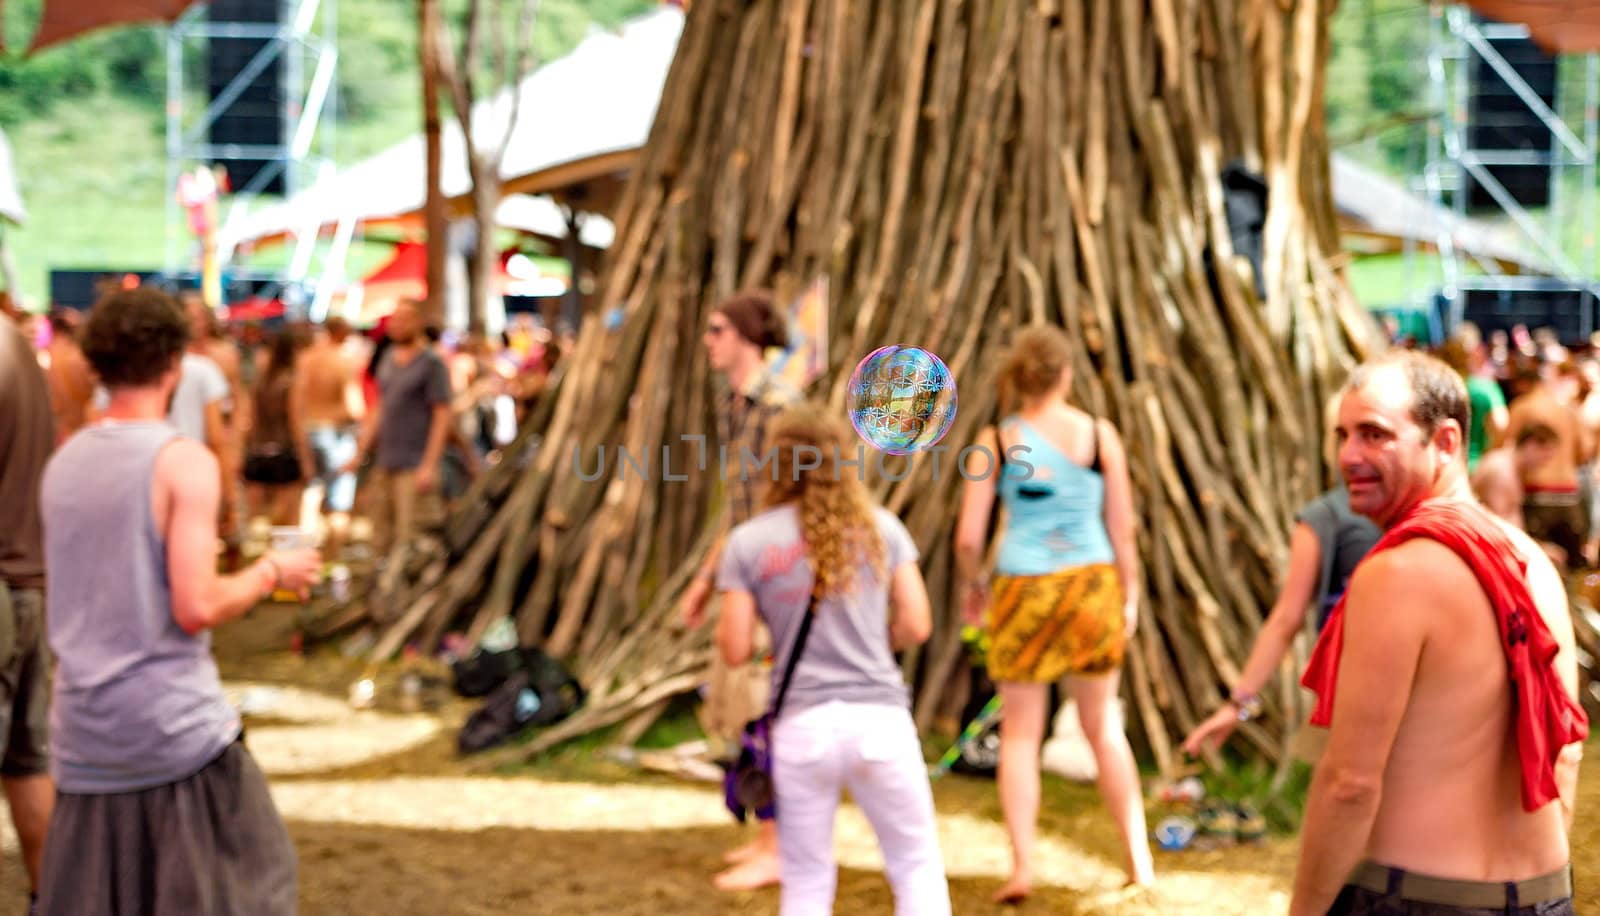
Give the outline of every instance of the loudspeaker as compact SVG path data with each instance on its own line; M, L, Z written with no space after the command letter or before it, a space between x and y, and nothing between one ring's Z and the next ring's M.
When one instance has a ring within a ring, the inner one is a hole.
M288 128L284 115L283 77L284 59L280 53L248 83L234 101L223 109L210 127L209 142L213 145L240 145L282 147L287 143ZM267 38L212 38L209 42L207 67L208 101L216 100L257 55L272 42ZM211 0L208 17L213 24L277 25L283 16L282 0ZM286 191L285 174L273 158L236 158L220 155L211 160L226 167L231 188L236 192L244 189L266 168L277 172L258 189L262 193L281 195Z
M1549 154L1552 149L1552 132L1481 54L1470 56L1470 92L1467 115L1467 148L1475 151ZM1495 39L1489 44L1546 104L1554 108L1557 95L1557 60L1544 52L1530 39ZM1551 167L1547 163L1486 165L1486 170L1503 185L1511 197L1525 207L1541 207L1549 204ZM1499 207L1489 191L1468 175L1468 209L1477 210Z
M1569 346L1586 344L1595 328L1596 308L1600 301L1594 287L1576 285L1555 279L1543 280L1528 278L1520 289L1463 289L1463 320L1474 322L1485 334L1497 330L1509 331L1520 325L1532 330L1547 327L1554 329L1562 343Z

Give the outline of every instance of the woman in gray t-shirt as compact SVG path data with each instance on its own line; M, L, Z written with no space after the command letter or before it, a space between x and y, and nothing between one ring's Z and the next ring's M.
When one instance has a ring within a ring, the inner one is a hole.
M816 611L773 729L773 763L783 912L831 912L837 871L833 853L833 824L842 791L846 786L876 831L899 912L949 914L950 904L928 776L895 650L926 641L931 628L929 604L913 541L897 517L872 503L858 476L861 466L844 463L855 457L855 442L835 419L808 405L789 409L775 423L772 441L774 465L762 512L732 530L720 561L716 587L724 594L716 638L723 657L733 667L749 661L757 616L771 630L774 652L772 697L777 700L782 676L815 593Z

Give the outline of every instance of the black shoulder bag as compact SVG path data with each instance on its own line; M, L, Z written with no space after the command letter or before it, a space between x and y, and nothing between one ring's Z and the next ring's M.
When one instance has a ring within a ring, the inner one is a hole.
M725 802L737 821L744 822L750 812L763 820L773 819L776 811L772 762L772 726L779 713L809 635L818 602L814 588L770 711L745 725L741 739L741 749L738 759L724 776Z

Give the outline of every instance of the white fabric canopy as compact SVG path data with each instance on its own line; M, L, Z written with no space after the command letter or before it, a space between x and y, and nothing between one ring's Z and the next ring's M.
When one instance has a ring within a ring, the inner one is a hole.
M671 5L630 21L617 32L597 30L584 39L573 52L536 70L522 82L515 128L501 168L502 180L511 180L605 155L636 150L646 142L683 25L683 11ZM288 200L231 222L221 230L222 250L267 237L316 231L348 219L357 223L403 216L421 210L426 198L425 138L419 133L362 162L333 174ZM457 119L448 118L442 126L442 186L446 197L459 197L471 191L464 139ZM512 94L509 89L474 106L473 134L487 144L497 144L505 135ZM531 225L506 224L563 237L566 229L557 207L545 199L546 206L518 202L500 213L533 221ZM609 236L609 225L589 219L599 237Z
M3 131L0 131L0 217L19 225L26 221L26 211L17 184L15 169L15 159L9 143Z

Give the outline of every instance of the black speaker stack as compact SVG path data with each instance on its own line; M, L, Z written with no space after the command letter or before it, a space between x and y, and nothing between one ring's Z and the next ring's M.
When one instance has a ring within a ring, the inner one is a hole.
M1485 165L1486 170L1503 186L1513 200L1525 207L1544 207L1550 203L1552 132L1482 54L1471 54L1466 148L1477 153L1524 155L1531 161ZM1553 110L1557 99L1557 61L1529 39L1494 37L1487 42L1540 99ZM1468 208L1475 211L1500 207L1488 189L1468 175ZM1498 25L1491 20L1474 18L1480 28L1492 28Z
M284 54L278 53L260 70L231 104L225 106L209 128L209 144L218 148L211 162L225 166L231 187L236 193L251 185L264 170L274 171L256 190L266 194L283 195L287 191L284 170L280 163L288 157L282 151L289 139L284 113ZM210 37L207 64L208 100L214 101L223 94L256 55L273 41L263 37ZM282 0L210 0L208 17L213 25L280 25L284 14ZM281 151L271 156L230 154L228 146L270 147Z
M1596 328L1600 299L1596 286L1554 278L1516 277L1512 283L1497 288L1494 284L1462 288L1462 319L1473 322L1486 333L1496 330L1510 331L1520 325L1531 330L1553 328L1562 342L1570 346L1587 344Z

